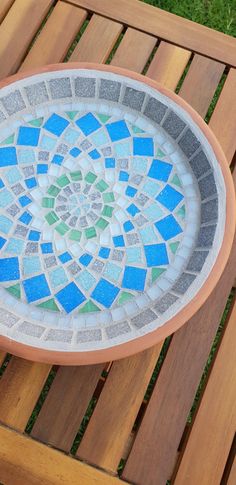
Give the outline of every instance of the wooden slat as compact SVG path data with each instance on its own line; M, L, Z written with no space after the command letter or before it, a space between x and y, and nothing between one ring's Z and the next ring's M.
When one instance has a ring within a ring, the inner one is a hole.
M20 434L3 426L0 426L0 464L0 480L7 485L84 485L115 485L125 483L116 478L67 456L60 452Z
M188 440L174 483L177 485L198 485L219 484L221 479L234 435L236 427L236 371L235 373L236 361L235 343L236 339L236 304L234 304L234 308L231 315L212 370L192 428Z
M33 363L16 357L12 357L1 379L0 384L0 422L1 422L20 431L24 430L30 416L49 373L51 367L46 364Z
M79 457L108 470L116 471L118 465L135 419L141 404L152 373L161 349L161 343L143 352L129 358L114 362L110 371L99 399L77 453Z
M14 2L16 0L1 0L0 7L0 21L1 23L3 19L7 13Z
M106 61L110 53L123 29L122 24L104 18L97 15L93 15L89 23L89 24L72 54L69 61L105 62Z
M235 485L236 481L236 458L235 456L234 462L233 462L231 470L228 478L227 485ZM234 372L235 374L235 371Z
M104 366L102 363L101 365L72 367L60 367L44 404L40 412L32 432L31 436L44 442L52 445L65 451L69 452L78 429L87 408L89 402L93 394Z
M162 41L159 46L155 55L150 65L146 74L149 77L163 84L170 89L175 90L185 68L191 56L191 52L189 51Z
M0 79L15 72L19 66L24 56L31 41L36 33L54 0L42 0L38 1L32 0L16 0L0 27Z
M116 51L114 56L111 61L111 65L117 66L129 69L138 72L142 72L148 59L152 52L156 44L156 39L151 36L138 31L131 28L128 28L121 43ZM124 52L127 54L124 57Z
M6 357L6 353L0 350L0 367L4 361L5 357Z
M136 0L69 0L70 2L87 9L118 21L125 24L188 49L220 61L228 65L236 66L235 48L236 44L236 40L229 36L216 31L165 11Z
M199 55L195 55L188 72L188 75L183 83L179 94L185 101L189 102L196 111L203 117L206 115L209 105L209 101L213 96L218 85L225 68L224 64L212 60ZM195 89L197 94L193 99L193 89Z
M59 1L55 7L47 22L42 30L33 46L21 66L20 71L30 69L48 64L52 62L61 62L64 58L69 48L87 16L87 12L69 4Z
M220 141L227 158L230 160L233 158L236 148L236 138L235 134L236 118L236 110L235 95L232 93L236 93L236 69L231 69L229 72L215 110L211 118L210 123L211 128L218 139Z

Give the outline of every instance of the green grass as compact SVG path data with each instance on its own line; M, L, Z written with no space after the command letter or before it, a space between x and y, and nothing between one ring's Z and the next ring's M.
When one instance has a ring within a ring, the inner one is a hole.
M236 36L236 4L235 0L162 0L140 0L149 4L196 22L225 33L232 36Z

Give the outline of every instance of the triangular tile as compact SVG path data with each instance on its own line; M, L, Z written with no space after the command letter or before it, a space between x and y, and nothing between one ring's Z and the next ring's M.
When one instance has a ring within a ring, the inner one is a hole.
M176 211L177 215L178 215L183 219L185 218L186 212L185 205L184 205L179 209L178 209L177 213Z
M30 121L29 124L33 126L38 127L42 125L44 118L42 117L40 118L38 118Z
M14 140L14 134L11 135L5 139L0 143L0 145L6 145L13 144Z
M169 245L170 249L173 254L175 254L177 250L180 243L179 241L175 241L177 242L169 243Z
M122 292L119 297L118 302L119 305L123 304L130 300L134 297L134 295L128 292Z
M137 126L136 125L132 125L132 129L134 133L144 133L144 130L143 130Z
M38 306L38 307L53 311L58 312L60 311L54 299L50 299L46 301L36 306Z
M93 302L89 300L79 311L79 313L86 313L97 312L101 310L93 303Z
M180 180L177 174L175 174L171 180L171 183L179 187L183 186L182 185Z
M106 123L111 117L111 116L104 114L97 113L97 116L102 123Z
M156 155L156 156L161 158L166 155L165 154L161 149L158 149Z
M67 114L67 115L72 121L74 119L78 112L79 111L69 111L65 113Z
M7 291L15 297L19 299L21 298L21 293L20 284L18 283L14 285L7 288L6 289Z
M158 267L156 268L152 268L152 283L158 279L161 275L163 273L167 270L163 268L158 268Z

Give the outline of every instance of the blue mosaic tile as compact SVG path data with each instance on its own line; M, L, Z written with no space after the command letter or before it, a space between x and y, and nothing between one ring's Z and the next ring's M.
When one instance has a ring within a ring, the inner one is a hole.
M71 255L67 252L64 253L58 256L61 262L64 264L71 260L72 259Z
M53 253L53 248L52 243L43 243L39 246L41 246L42 253L44 254Z
M56 114L52 114L50 117L43 126L44 126L44 129L57 136L60 136L64 131L69 124L69 121L68 121L64 118Z
M24 207L30 204L32 201L28 196L24 195L20 197L19 198L18 200L21 206Z
M131 221L126 221L123 225L125 232L129 232L134 229L134 226Z
M36 177L31 177L33 178L25 179L25 183L27 187L28 189L29 187L29 189L34 187L37 186L37 182L35 178Z
M115 159L113 158L105 158L105 168L115 168Z
M22 253L23 249L25 244L23 240L14 238L10 238L8 241L8 243L5 248L5 252L14 254L19 255Z
M37 174L44 174L48 172L48 165L46 164L38 164L37 167Z
M183 195L181 193L177 191L169 185L166 185L165 187L159 194L156 198L156 200L162 204L165 207L171 211L173 211L177 206L183 199Z
M27 301L29 303L39 300L48 296L51 294L45 275L41 274L42 275L35 276L31 278L23 280L23 285Z
M51 284L53 288L55 288L68 282L68 279L65 272L63 268L59 267L51 271L49 275Z
M101 126L100 122L97 119L92 113L89 113L85 115L77 120L76 123L77 125L86 136L92 133L100 128Z
M133 140L133 153L136 157L137 155L144 156L153 156L154 154L154 148L153 139L151 138L134 137Z
M125 266L124 276L123 277L122 284L122 288L124 288L139 291L143 291L144 289L147 270L135 267L129 266Z
M148 173L148 176L151 178L162 181L167 181L173 168L171 164L162 161L157 159L152 160L152 164Z
M38 144L40 132L40 130L39 128L27 127L21 127L20 126L19 131L17 142L18 145L33 146L37 146Z
M61 165L64 159L64 157L60 155L54 155L52 159L52 163L56 164L57 165Z
M163 244L156 244L148 245L144 246L145 255L148 267L167 265L169 262L168 256L167 254L166 245L162 243Z
M101 247L99 251L98 256L104 259L108 259L110 252L110 248L105 247Z
M80 263L84 265L84 266L88 266L92 260L94 258L91 255L87 254L83 254L79 259Z
M182 232L182 228L181 227L173 216L174 215L170 215L155 223L155 225L161 235L165 241L166 241L176 236Z
M0 148L0 167L4 167L12 165L17 165L17 158L16 151L15 147L6 147L4 148Z
M19 261L17 257L13 257L9 258L1 258L0 261L0 281L3 282L18 280L20 279L20 276Z
M130 137L130 133L127 126L126 122L122 120L123 121L119 121L111 123L106 124L106 127L108 131L110 138L112 142L116 141Z
M43 269L41 267L40 258L37 256L30 256L28 257L24 257L23 260L23 269L24 275L28 275L39 272Z
M129 177L129 176L128 172L124 171L120 171L119 174L119 179L120 181L124 182L128 181Z
M71 149L69 153L71 153L69 154L75 158L79 156L81 152L81 150L76 147L75 147Z
M35 230L31 230L29 233L28 239L34 241L39 241L40 237L40 232L39 232Z
M116 298L119 293L120 289L112 284L108 281L107 280L102 278L98 283L91 294L91 297L97 302L101 304L106 308L110 308L112 304Z
M124 247L125 245L124 239L122 235L117 235L119 236L114 236L113 238L113 242L115 247Z
M95 149L91 151L88 153L88 154L92 160L96 160L100 158L101 158L101 156L99 152L97 152L99 151Z
M20 221L25 224L27 225L31 222L32 218L32 215L26 211L20 216L19 221Z
M133 216L134 216L141 211L139 209L135 204L132 204L128 206L126 210L127 210L127 212Z
M126 189L125 194L129 197L134 197L137 192L137 189L133 187L128 185Z
M81 292L76 284L72 282L59 291L55 296L58 301L67 313L69 313L82 304L86 299L82 292Z

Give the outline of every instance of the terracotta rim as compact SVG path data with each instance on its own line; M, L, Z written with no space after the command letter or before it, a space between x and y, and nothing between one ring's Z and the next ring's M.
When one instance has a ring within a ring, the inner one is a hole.
M231 251L235 229L235 218L236 214L235 203L235 192L230 170L225 156L221 147L216 137L197 112L186 102L169 89L147 77L125 69L116 67L92 63L71 63L61 64L59 63L46 66L42 68L29 71L25 73L20 73L7 78L0 82L0 89L19 80L51 71L77 69L86 69L112 72L142 82L155 89L172 100L186 111L204 134L212 148L219 163L222 171L226 188L226 217L225 226L226 228L223 240L217 259L209 275L199 291L190 302L164 325L149 333L125 343L108 348L92 351L76 351L72 352L62 351L46 350L20 343L4 336L0 336L0 345L1 349L23 358L38 362L42 362L51 364L70 365L83 365L99 363L124 358L144 350L158 343L177 330L189 320L200 308L206 301L217 284L224 270Z

